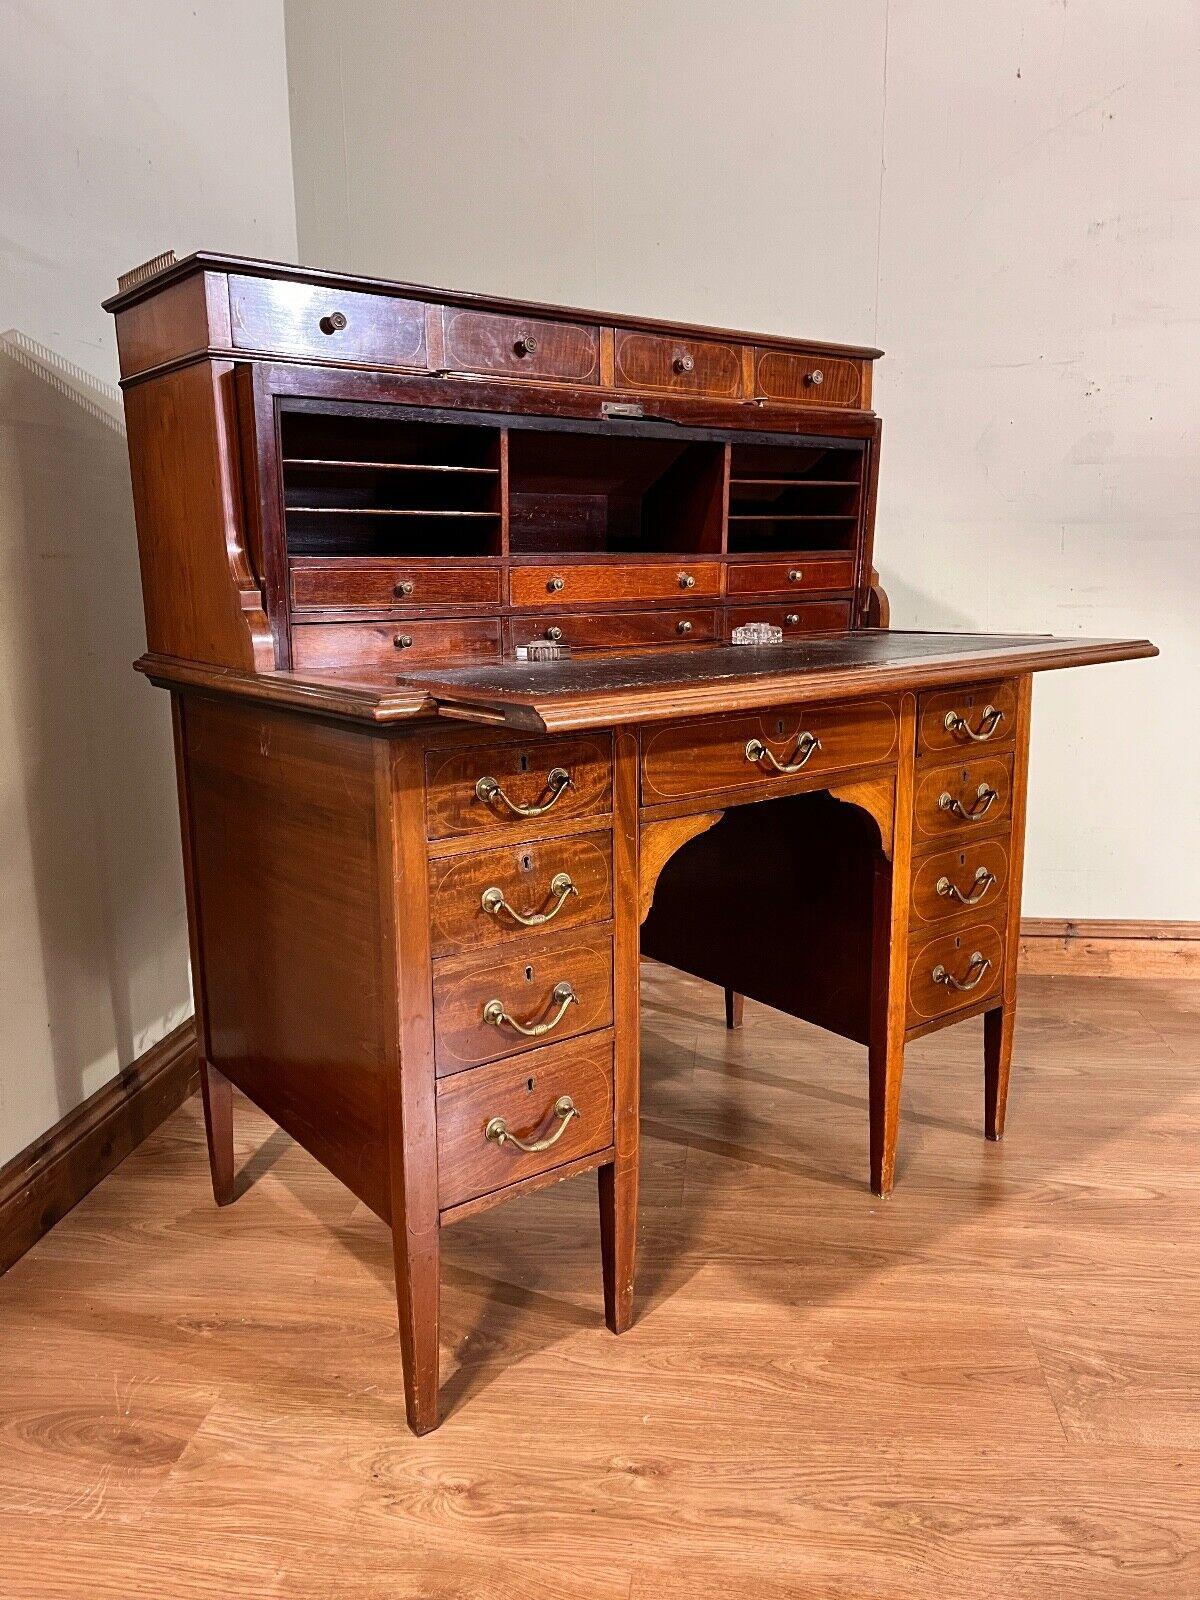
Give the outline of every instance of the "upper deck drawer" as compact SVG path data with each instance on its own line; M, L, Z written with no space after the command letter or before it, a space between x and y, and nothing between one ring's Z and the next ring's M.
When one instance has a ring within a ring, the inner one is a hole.
M548 321L447 308L444 313L445 367L449 370L500 372L510 376L548 378L577 383L597 383L599 378L599 327L567 322Z
M647 731L644 739L641 774L642 803L650 805L776 783L786 790L789 780L886 761L897 751L898 717L892 703L875 699L867 702L689 721Z
M529 826L529 819L545 817L555 822L600 816L611 810L611 739L604 733L572 737L504 743L426 753L427 816L429 837L440 839Z
M744 393L741 348L739 344L617 330L615 337L615 378L617 388L666 390L701 393L721 397L739 397Z
M335 609L368 607L382 609L411 606L499 604L501 597L501 579L498 567L479 565L432 565L419 561L409 562L364 560L339 562L293 563L291 570L292 604L295 609Z
M755 394L764 398L788 404L809 404L830 407L857 407L860 403L862 388L862 364L857 361L758 348L755 353Z
M849 589L853 587L855 563L854 556L831 558L814 558L798 557L793 561L730 563L726 576L727 591L730 596Z
M422 303L383 295L352 293L320 286L233 276L228 278L233 346L237 348L373 365L426 367L425 308Z
M721 564L682 559L678 562L634 564L573 564L565 562L555 566L514 566L510 575L510 603L520 608L675 599L696 599L720 594Z

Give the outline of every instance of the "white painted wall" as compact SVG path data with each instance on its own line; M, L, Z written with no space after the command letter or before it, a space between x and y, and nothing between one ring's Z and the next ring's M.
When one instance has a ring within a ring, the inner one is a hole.
M1200 10L1193 0L1167 0L1139 13L1123 0L842 0L673 0L564 3L560 0L356 0L340 6L285 0L300 252L315 264L624 310L885 345L875 391L885 427L877 553L897 625L1154 636L1163 659L1039 678L1025 911L1034 916L1193 918L1200 916L1200 718L1200 542L1197 449L1200 210L1195 152L1200 142Z
M1042 676L1036 680L1025 911L1034 916L1200 919L1200 257L1200 9L1193 0L1164 0L1141 12L1117 0L1010 0L999 6L948 0L890 0L877 341L887 349L874 392L885 425L877 548L896 623L1152 637L1163 651L1158 660Z
M194 0L185 7L154 0L0 0L0 328L15 331L0 343L0 1005L4 1044L0 1075L0 1162L25 1147L190 1011L180 851L167 700L129 670L144 641L128 467L115 382L117 365L111 320L99 307L119 273L171 245L180 253L198 246L293 258L296 239L280 0Z

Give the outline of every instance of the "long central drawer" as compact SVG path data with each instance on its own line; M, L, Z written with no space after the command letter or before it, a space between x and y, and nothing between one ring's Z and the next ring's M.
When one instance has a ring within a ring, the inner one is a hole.
M860 703L769 712L669 724L646 735L641 762L641 796L644 806L786 781L799 775L812 776L888 760L897 748L898 719L895 707L888 701L874 700Z

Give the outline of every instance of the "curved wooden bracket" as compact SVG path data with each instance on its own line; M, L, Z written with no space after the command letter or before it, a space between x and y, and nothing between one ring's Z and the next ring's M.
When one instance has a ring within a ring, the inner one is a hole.
M639 925L644 922L650 910L659 876L670 857L689 840L716 824L724 814L722 810L650 822L643 825L640 835L639 866Z
M843 803L853 805L867 812L875 822L879 830L883 855L891 862L893 853L895 802L895 781L891 775L877 775L830 787L828 791L833 798Z

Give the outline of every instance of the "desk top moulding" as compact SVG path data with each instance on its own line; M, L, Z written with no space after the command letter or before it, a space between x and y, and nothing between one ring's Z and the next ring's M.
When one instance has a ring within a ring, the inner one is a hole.
M972 1016L984 1016L984 1132L1003 1133L1011 1052L1033 674L1157 653L1147 640L889 631L873 558L881 424L870 403L874 348L562 307L210 254L164 254L125 275L114 298L149 649L137 666L171 695L202 1083L215 1198L233 1199L232 1085L245 1092L392 1228L407 1416L418 1433L438 1423L439 1229L536 1187L597 1172L605 1322L617 1334L632 1322L639 1149L638 960L643 952L725 988L730 1027L745 994L866 1046L870 1186L881 1195L893 1187L905 1041Z

